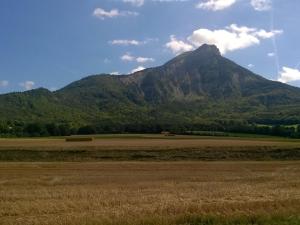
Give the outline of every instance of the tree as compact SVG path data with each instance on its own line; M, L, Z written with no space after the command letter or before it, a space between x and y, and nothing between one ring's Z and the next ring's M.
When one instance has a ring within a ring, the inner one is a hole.
M61 136L67 136L73 134L73 133L72 129L73 130L69 124L62 124L58 126L59 130Z
M27 124L24 130L24 132L28 134L30 136L48 136L49 134L46 128L43 124L37 123L29 123L31 124Z
M55 136L60 136L61 134L60 130L58 125L54 123L48 123L47 125L46 123L46 128L48 133L50 134L48 135Z
M96 132L96 131L95 127L94 127L90 125L86 125L88 126L84 126L79 128L77 133L81 135L95 134Z

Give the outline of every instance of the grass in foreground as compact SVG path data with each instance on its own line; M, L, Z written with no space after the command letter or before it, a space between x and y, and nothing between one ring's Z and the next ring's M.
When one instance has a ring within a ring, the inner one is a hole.
M38 225L42 224L49 225L110 225L114 224L136 225L140 224L149 225L256 225L298 225L300 221L300 162L168 162L114 162L105 163L0 163L0 225Z

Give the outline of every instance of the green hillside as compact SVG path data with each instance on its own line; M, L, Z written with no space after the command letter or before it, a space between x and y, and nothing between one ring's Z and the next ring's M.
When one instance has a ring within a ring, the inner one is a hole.
M204 130L228 130L241 129L235 127L248 127L252 124L262 124L271 125L300 124L300 89L284 84L268 80L246 69L223 57L215 46L203 45L197 50L185 53L176 57L162 66L148 69L129 75L116 76L103 74L90 76L75 82L55 92L51 92L42 88L21 93L13 93L0 95L0 133L9 133L11 129L20 134L26 133L26 126L34 124L53 126L66 126L73 129L86 128L86 132L90 131L101 132L155 132L167 129L175 129L181 131Z

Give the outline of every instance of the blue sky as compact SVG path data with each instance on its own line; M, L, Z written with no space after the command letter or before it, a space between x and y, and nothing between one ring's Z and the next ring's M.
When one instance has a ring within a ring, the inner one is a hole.
M300 36L299 26L300 22L300 1L289 0L117 0L10 0L0 0L0 93L28 90L32 88L45 87L52 90L58 89L73 81L92 74L110 73L127 74L139 69L161 65L176 55L186 51L195 49L204 43L215 44L219 47L223 55L261 75L269 79L278 80L296 86L300 86L300 48L299 44Z

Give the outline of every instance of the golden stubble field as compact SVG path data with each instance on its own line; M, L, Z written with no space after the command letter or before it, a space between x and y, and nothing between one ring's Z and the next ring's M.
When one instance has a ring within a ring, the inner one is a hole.
M180 216L193 215L211 215L228 217L246 215L288 216L300 215L300 161L291 162L187 162L136 162L60 163L0 163L0 224L40 225L119 224L170 224Z

